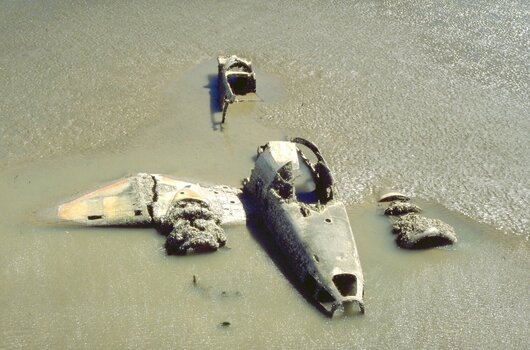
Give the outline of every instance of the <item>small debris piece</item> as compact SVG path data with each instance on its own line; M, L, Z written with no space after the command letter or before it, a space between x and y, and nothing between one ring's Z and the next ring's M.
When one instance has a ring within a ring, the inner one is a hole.
M237 102L251 101L255 99L246 97L245 95L256 92L256 78L253 70L251 61L249 60L232 55L233 56L218 56L218 78L219 100L220 107L223 113L222 119L222 123L224 123L229 103L230 104Z
M409 202L396 201L392 201L389 206L385 211L384 214L386 215L399 216L410 213L419 213L423 210L418 206Z
M408 249L421 249L447 245L453 244L457 242L456 234L451 226L439 220L427 218L416 214L406 214L398 219L392 226L393 232L397 234L396 242L400 247Z
M225 321L220 324L220 325L224 327L228 327L232 324L230 322L226 321Z
M228 291L222 290L220 294L223 298L240 297L242 296L241 292L237 291Z
M198 280L196 275L193 275L193 284L196 285L197 285Z
M387 202L399 200L400 201L406 201L410 200L410 197L398 192L390 192L385 194L380 197L379 202Z

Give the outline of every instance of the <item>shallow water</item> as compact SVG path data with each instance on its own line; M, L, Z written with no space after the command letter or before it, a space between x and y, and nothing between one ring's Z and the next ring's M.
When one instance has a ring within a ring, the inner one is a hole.
M376 1L329 5L313 4L300 5L246 2L236 5L156 3L86 4L4 2L0 6L0 77L2 81L0 107L0 219L3 242L0 257L0 348L203 348L430 348L525 348L530 341L529 268L529 131L529 8L527 3ZM349 204L349 213L365 274L367 314L327 319L301 297L285 275L285 261L277 255L263 228L227 227L228 247L214 254L167 258L162 248L164 238L151 229L88 229L48 223L51 206L138 171L169 174L188 181L236 186L250 173L257 145L289 136L304 136L318 143L333 168L341 195ZM395 247L389 223L374 200L384 189L404 190L426 209L426 215L442 219L455 227L460 242L453 248L408 253ZM230 107L225 126L215 104L215 55L234 52L251 58L258 70L258 93L264 102ZM192 286L192 275L199 276L199 286Z
M228 246L213 254L169 258L162 249L164 238L151 229L95 229L49 225L35 211L48 201L75 191L76 182L64 187L63 172L79 175L77 182L88 182L82 174L87 171L69 160L72 168L60 162L20 173L14 185L2 186L2 192L19 199L14 207L2 202L2 221L7 223L2 230L4 241L0 263L3 288L0 292L2 346L8 348L72 347L77 348L204 348L326 348L332 346L339 348L476 348L525 348L528 341L528 287L529 270L527 242L516 236L506 236L495 230L428 202L419 201L427 216L440 218L453 226L459 235L459 243L453 248L411 252L397 249L390 231L390 221L382 215L383 206L374 204L350 207L349 214L360 254L366 280L367 315L354 314L327 319L303 298L288 278L288 263L280 257L263 228L227 227ZM199 278L196 286L191 283L194 275ZM229 327L220 326L225 321L231 322Z

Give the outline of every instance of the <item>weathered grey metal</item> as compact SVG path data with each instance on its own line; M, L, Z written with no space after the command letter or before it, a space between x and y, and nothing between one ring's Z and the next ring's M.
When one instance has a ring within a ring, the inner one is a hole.
M228 106L230 104L238 102L251 101L256 101L256 96L244 97L248 94L256 92L256 80L254 70L253 72L251 61L233 55L231 56L218 56L218 79L219 101L219 105L223 112L222 118L222 123L224 123Z
M364 279L356 246L344 204L334 198L333 180L328 167L315 145L303 139L293 139L292 142L270 142L258 149L258 156L250 177L244 184L244 189L257 203L260 212L278 246L292 263L292 267L304 290L330 315L347 304L357 303L364 314ZM316 164L311 164L295 143L300 143L311 149L318 159Z
M141 173L118 181L58 207L58 215L60 219L90 226L154 226L167 236L166 247L168 251L183 254L189 249L198 250L214 250L225 243L226 239L220 225L246 223L246 210L241 200L242 191L224 186L203 186L181 181L163 175Z

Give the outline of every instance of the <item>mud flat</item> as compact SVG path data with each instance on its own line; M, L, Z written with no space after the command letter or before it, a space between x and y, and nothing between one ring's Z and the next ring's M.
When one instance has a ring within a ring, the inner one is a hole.
M0 172L0 190L8 200L0 202L3 242L0 256L2 288L0 292L2 347L37 347L47 344L56 347L120 347L199 348L203 347L262 348L325 348L332 344L338 348L385 348L389 343L398 348L447 346L452 347L498 347L508 343L513 348L524 348L528 340L528 290L526 282L529 276L528 243L523 237L505 234L433 203L414 198L425 214L442 220L453 226L460 240L454 247L421 251L403 251L395 245L390 222L384 214L385 205L377 204L376 198L368 198L365 204L348 206L348 214L357 244L366 280L366 315L353 314L329 320L301 297L281 255L263 227L253 225L226 228L227 245L215 253L182 257L168 256L162 246L165 238L152 229L93 229L53 225L43 220L41 209L128 174L146 170L181 175L205 183L222 182L236 187L253 165L254 144L283 136L280 132L262 127L255 117L233 115L223 134L211 129L205 138L204 127L211 126L211 121L198 119L192 124L179 120L171 121L145 133L179 133L170 123L188 125L188 143L177 138L162 138L158 146L136 147L127 152L107 152L40 161ZM236 127L234 120L259 133L243 137L230 134ZM196 158L197 153L205 154L206 160ZM158 151L156 160L151 157L154 148Z
M416 347L425 348L445 344L450 347L472 347L477 345L494 348L506 343L513 348L524 348L527 342L528 288L528 243L520 237L509 236L431 203L416 200L428 215L439 218L452 225L459 234L459 243L452 248L421 251L403 251L395 245L390 224L381 207L372 202L349 208L348 213L364 268L367 312L364 316L353 314L329 320L301 297L273 243L263 227L227 227L227 246L215 253L181 257L167 256L162 246L165 238L152 229L93 229L47 225L31 214L47 203L61 198L99 177L99 172L89 173L96 163L112 167L120 157L104 160L88 159L91 166L81 167L87 158L48 162L1 174L1 191L13 200L0 204L3 244L1 249L2 309L1 327L3 347L37 347L43 344L60 347L83 345L90 347L230 347L307 348L308 341L313 349L332 345L349 349L352 343L362 348L384 348L390 343L399 348ZM120 165L111 172L126 171ZM229 321L230 327L219 325Z
M225 184L237 187L253 166L256 145L275 139L286 139L283 133L259 122L259 108L238 111L235 105L222 133L212 119L220 118L220 111L210 114L208 89L197 83L197 71L190 71L168 88L164 120L130 141L131 148L114 152L106 151L38 161L3 170L0 174L0 191L7 200L0 202L0 219L4 224L0 230L3 240L0 257L2 288L0 292L2 347L39 347L45 344L54 347L129 347L188 348L217 347L246 348L326 348L332 344L338 348L384 348L391 344L397 348L454 347L498 347L508 343L511 348L524 348L528 342L529 295L526 282L529 276L528 243L523 236L508 235L427 201L414 197L424 214L448 222L459 235L459 242L452 248L410 252L400 250L395 244L390 222L376 198L367 197L364 204L350 205L348 211L366 278L366 316L353 314L329 320L302 298L286 264L263 227L253 225L226 228L227 244L216 253L182 257L168 256L162 246L165 238L152 229L92 229L49 224L41 210L121 177L143 171L166 173L208 184Z

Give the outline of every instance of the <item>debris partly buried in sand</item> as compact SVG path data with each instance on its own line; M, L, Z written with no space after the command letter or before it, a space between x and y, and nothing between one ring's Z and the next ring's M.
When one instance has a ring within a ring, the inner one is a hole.
M387 192L379 198L379 202L401 201L405 202L410 200L410 197L400 192Z
M437 219L433 219L414 214L408 214L399 218L392 226L393 232L397 234L396 242L400 247L410 249L418 249L435 247L453 244L457 242L456 234L451 226Z
M397 217L397 219L393 224L392 229L393 233L397 234L396 242L401 248L412 249L420 249L429 248L453 244L457 242L456 234L451 226L439 220L424 217L417 214L422 211L420 207L407 201L411 199L407 196L397 192L391 192L381 197L380 201L388 201L388 197L393 200L385 210L383 214Z
M307 140L296 138L289 142L270 142L259 148L254 168L249 179L245 181L244 189L257 203L261 215L278 247L289 260L289 264L304 291L322 311L331 316L338 309L343 309L345 305L353 303L357 305L364 314L364 279L356 246L344 204L335 197L335 191L331 172L317 147ZM318 162L312 164L296 144L301 144L313 152Z
M59 206L57 214L60 219L92 226L152 226L167 236L166 247L168 253L184 254L190 251L208 251L217 249L225 244L226 238L221 225L244 223L248 215L252 214L255 205L261 209L261 214L278 245L282 249L299 280L300 286L322 311L331 316L337 310L355 304L364 314L364 279L355 242L344 203L337 199L330 169L316 146L307 140L297 138L290 141L271 142L260 148L251 177L245 181L244 190L249 196L243 196L242 190L221 186L208 187L177 180L162 175L141 173L119 181ZM316 163L310 162L297 145L302 145L309 149L317 159ZM196 288L202 289L195 274L191 282ZM225 291L220 295L227 298L230 294ZM223 326L231 325L227 320ZM242 295L236 291L235 296Z
M410 199L410 197L399 192L388 192L380 197L379 202L384 202L397 201L395 200L402 201L409 201Z
M241 292L237 291L233 292L226 291L222 291L221 294L221 296L226 298L227 297L240 297L242 296Z
M420 207L414 204L409 202L397 201L392 201L384 212L385 216L386 215L398 216L410 213L419 213L423 210Z
M234 224L246 222L246 212L250 209L244 207L241 198L242 194L241 190L220 186L206 187L177 180L162 175L141 173L116 182L58 207L58 215L60 219L81 223L90 226L153 226L166 236L166 248L169 254L184 254L189 251L213 251L224 245L227 239L220 224Z
M170 225L172 230L167 237L165 246L168 253L185 254L190 249L197 251L213 251L226 244L226 237L223 230L220 226L221 220L221 216L215 213L206 202L191 199L187 200L181 200L174 203L164 218L165 225Z
M233 56L218 56L218 78L219 104L222 111L222 123L224 123L229 104L241 102L257 101L256 90L256 78L253 70L251 61L249 60L232 55Z

